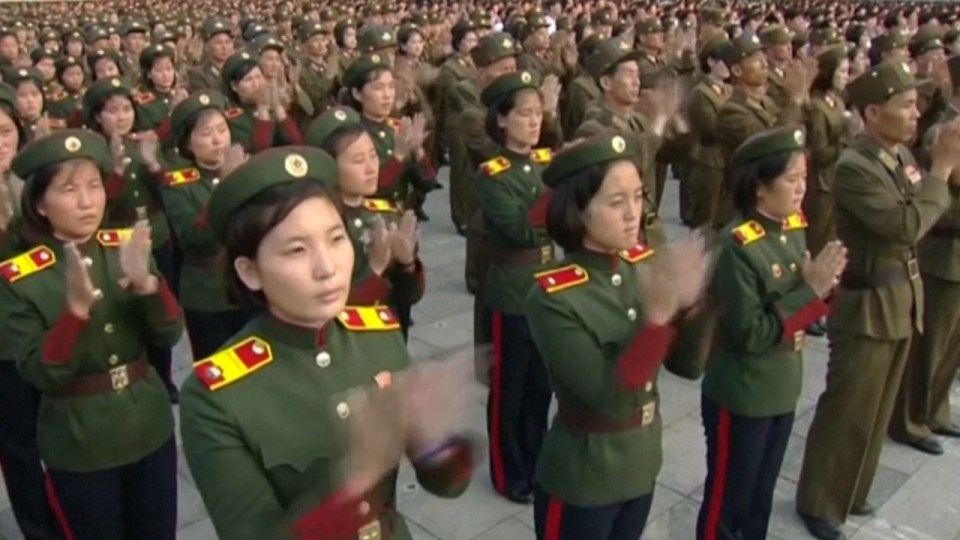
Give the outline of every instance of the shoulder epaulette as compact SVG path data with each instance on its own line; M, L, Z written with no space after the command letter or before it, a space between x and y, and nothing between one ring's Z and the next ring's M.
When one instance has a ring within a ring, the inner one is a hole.
M57 91L50 94L47 98L49 101L54 102L65 100L69 95L66 91L61 89Z
M624 260L632 264L634 264L651 256L654 252L653 248L650 247L643 244L638 244L626 250L620 251L620 257Z
M784 219L783 226L783 230L794 230L807 228L808 224L806 217L802 212L797 212Z
M39 246L27 252L0 263L0 273L7 282L12 283L52 266L56 263L56 255L51 249L45 246Z
M201 180L202 176L199 170L195 168L188 168L164 173L164 183L168 186L174 186L188 184Z
M581 266L574 264L559 268L540 272L534 275L542 288L548 293L553 293L580 285L589 281L589 274Z
M733 234L737 242L741 245L747 245L765 236L765 230L758 222L751 220L733 229Z
M531 159L538 163L545 164L550 162L553 156L553 154L550 148L540 148L534 149L531 153Z
M98 243L106 247L118 247L122 242L124 240L132 236L133 230L132 228L125 228L121 229L105 229L98 231L96 236Z
M370 306L364 307L348 306L338 315L337 319L344 328L353 331L380 331L395 330L400 328L399 320L389 306Z
M67 122L65 119L48 117L47 122L48 126L52 129L65 129L67 126Z
M251 337L227 349L222 350L196 364L193 369L199 380L211 391L215 391L232 383L252 373L273 361L272 349L266 341L256 337Z
M506 158L501 156L487 161L481 164L480 169L488 176L495 176L511 168L511 162Z
M370 211L379 212L388 212L396 210L394 203L387 199L365 198L363 201L363 207Z
M227 119L233 119L241 116L244 114L244 110L238 107L234 107L226 110L224 114Z
M138 105L143 105L148 104L156 99L156 96L151 92L141 92L134 95L134 99Z
M399 119L395 118L388 118L386 122L394 131L399 131L401 127L402 123L403 122Z

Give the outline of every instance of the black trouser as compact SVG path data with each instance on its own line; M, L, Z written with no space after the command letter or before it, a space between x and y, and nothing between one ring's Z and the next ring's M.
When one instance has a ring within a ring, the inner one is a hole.
M172 435L158 450L130 464L106 470L80 473L54 470L49 471L53 488L62 506L66 522L75 540L174 540L176 534L177 516L177 456L175 439Z
M169 241L164 244L154 248L152 253L158 270L172 291L176 290L177 281L178 269L175 265L173 243ZM168 387L173 385L172 376L172 350L168 347L164 348L160 347L151 346L147 348L147 359L157 372L161 379Z
M535 490L534 507L534 517L537 540L639 540L646 526L654 496L653 492L629 500L608 505L587 507L570 505L550 496L538 486Z
M51 507L45 484L45 477L37 446L37 421L40 393L31 385L22 379L12 361L0 361L0 465L14 516L26 540L60 540L64 538Z
M526 495L532 493L535 467L547 427L549 408L552 394L545 366L530 333L526 318L520 315L512 315L494 311L491 319L492 354L491 379L487 407L487 427L490 444L490 461L493 484L498 492L505 495Z
M251 318L250 312L238 310L211 312L185 310L184 316L194 362L205 359L221 349L228 340L240 331Z
M402 331L403 338L405 343L408 341L409 334L409 330L412 325L412 306L404 304L396 303L392 307L392 308L396 315Z
M704 396L702 400L702 414L707 440L707 477L697 525L697 540L761 540L766 539L774 491L785 453L794 420L794 413L770 417L752 418L735 415Z

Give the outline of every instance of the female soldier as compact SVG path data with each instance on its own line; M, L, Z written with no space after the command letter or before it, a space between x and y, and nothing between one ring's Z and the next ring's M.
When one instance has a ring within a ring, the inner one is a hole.
M101 136L88 130L63 130L28 144L15 158L12 169L26 181L23 196L23 226L18 235L18 255L0 265L0 319L3 323L0 357L14 359L21 376L43 393L37 425L38 448L61 508L67 537L79 539L174 539L176 524L176 446L173 434L174 422L165 386L144 357L148 346L171 347L182 335L182 316L174 298L150 260L150 225L142 220L132 229L100 229L107 203L102 178L111 165L109 148Z
M356 23L353 19L347 18L338 21L334 27L333 33L335 42L337 47L336 60L338 69L338 73L342 75L358 56L357 48Z
M163 180L162 170L156 159L156 143L144 143L145 157L133 133L139 111L135 107L131 88L122 78L112 78L96 81L84 96L83 104L86 128L99 133L110 143L112 168L105 182L106 206L104 225L111 228L126 228L141 220L149 220L151 232L152 254L157 268L169 284L176 286L176 270L173 260L173 251L168 221L163 209L160 187ZM176 403L177 391L172 381L170 349L151 347L148 351L149 360L166 383L172 400Z
M233 143L241 145L248 153L255 153L271 147L300 143L300 134L293 118L288 115L274 84L267 84L259 64L259 59L256 55L246 52L238 52L230 56L224 65L222 76L230 107L226 111Z
M528 214L544 188L540 176L542 168L552 158L550 149L534 149L539 139L543 116L538 77L531 72L523 71L500 76L482 91L481 100L487 108L486 132L500 147L499 155L482 165L475 181L478 204L483 217L492 260L487 273L483 302L491 317L490 335L494 341L488 415L492 478L496 490L513 502L528 503L532 496L534 470L545 430L551 394L542 360L532 341L523 312L523 300L533 284L536 270L553 259L552 244L542 227L533 227L528 222Z
M89 71L92 75L92 82L105 78L121 77L125 75L122 68L123 60L119 52L113 49L99 49L91 51L87 55L87 63Z
M360 113L362 122L373 139L380 161L379 183L376 197L385 199L405 209L412 189L428 192L436 182L436 171L424 149L426 135L426 118L419 115L410 120L395 120L390 117L395 105L395 80L387 57L377 54L367 54L356 59L344 73L343 85L349 92L348 100L350 105Z
M43 91L42 75L34 68L16 68L5 71L3 80L15 89L15 111L25 128L28 142L35 138L39 129L43 135L44 129L42 120L45 107L45 97ZM56 127L65 127L65 123L46 119L47 126L51 124Z
M336 107L321 115L309 128L306 137L308 143L323 149L336 160L337 170L336 192L342 205L342 212L356 253L349 301L351 305L390 305L406 311L422 298L425 286L423 266L416 253L417 218L410 211L404 212L387 200L371 198L376 192L379 167L379 160L373 140L362 123L358 113L347 107ZM400 319L405 339L408 334L408 320Z
M76 110L85 90L86 75L82 66L77 59L71 56L64 56L56 60L56 78L62 88L52 93L46 100L48 116L52 119L67 120Z
M409 362L394 315L388 307L347 307L354 251L329 189L335 183L336 167L329 155L310 147L282 147L256 155L230 174L209 200L209 224L227 248L226 278L232 295L258 311L256 317L219 352L196 365L184 388L181 426L186 458L220 538L225 540L307 538L385 538L411 540L410 532L395 507L396 467L405 447L422 485L440 496L458 496L467 486L473 466L471 447L464 439L436 429L431 390L399 373ZM407 423L371 421L369 407L358 407L348 393L358 388L374 401L367 403L386 417ZM345 434L359 424L377 429L359 429L374 438L348 449ZM346 479L339 478L338 465L345 456L353 463ZM424 407L418 407L413 392L420 394Z
M176 60L176 50L161 44L157 44L146 47L141 54L139 60L141 72L141 80L134 94L134 98L137 105L137 131L157 130L164 121L175 104L177 99L174 95L178 88ZM181 91L180 99L186 97Z
M707 472L705 492L697 524L697 539L729 538L766 539L774 489L791 430L802 381L802 350L806 327L828 311L824 300L846 264L846 251L838 242L829 242L812 263L806 253L805 218L799 213L806 185L805 135L801 128L781 128L760 132L743 143L732 156L730 173L733 201L741 217L719 232L720 254L710 287L711 296L723 313L702 384L702 414L707 440Z
M647 522L662 455L657 376L661 362L668 358L699 363L710 315L705 309L696 318L692 315L708 277L709 258L704 251L704 239L698 235L655 256L651 248L638 244L643 213L644 189L635 162L639 149L635 138L605 132L562 151L544 171L544 182L553 189L545 219L551 237L565 250L566 260L539 274L524 307L533 340L542 355L558 400L558 415L545 440L536 468L535 525L539 540L638 540Z

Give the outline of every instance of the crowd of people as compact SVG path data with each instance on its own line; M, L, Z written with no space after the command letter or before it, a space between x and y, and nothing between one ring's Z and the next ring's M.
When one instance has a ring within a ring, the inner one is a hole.
M707 472L697 540L763 540L801 389L805 336L826 336L831 346L827 377L807 438L795 509L813 538L840 540L847 517L873 515L870 492L886 437L931 455L943 454L940 437L960 437L948 400L960 360L960 72L960 7L947 3L544 0L540 2L253 2L111 0L0 4L0 441L0 462L16 521L27 540L170 540L176 537L178 476L173 405L178 404L184 455L220 539L410 540L410 532L395 502L398 464L409 459L423 488L441 497L457 497L469 487L484 445L453 419L469 374L486 383L490 483L502 498L531 508L538 540L638 540L644 532L663 460L658 375L664 370L701 383ZM426 284L418 230L427 197L448 196L453 227L465 238L464 286L474 295L474 356L438 362L412 362L405 343ZM661 214L666 181L680 181L679 214L691 235L668 243ZM179 389L171 378L171 349L184 336L190 344L194 370Z

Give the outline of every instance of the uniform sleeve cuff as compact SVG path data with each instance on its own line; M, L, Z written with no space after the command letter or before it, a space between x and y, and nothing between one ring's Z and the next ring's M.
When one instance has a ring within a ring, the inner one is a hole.
M45 335L42 346L42 359L45 364L52 365L62 365L69 361L79 335L89 320L78 316L72 312L69 308L65 308L53 326Z
M652 382L660 366L667 354L677 331L670 325L663 325L647 324L638 330L634 337L621 354L617 363L617 368L620 382L623 389L634 390L641 388L648 382Z

